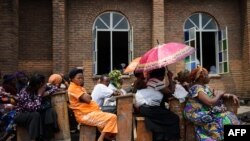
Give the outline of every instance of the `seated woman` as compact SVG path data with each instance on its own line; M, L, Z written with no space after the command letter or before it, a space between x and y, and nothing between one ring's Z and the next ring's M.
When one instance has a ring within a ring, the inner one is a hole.
M117 118L115 114L103 112L100 109L100 108L97 103L93 101L91 97L82 86L84 85L83 69L74 68L69 72L70 84L68 90L69 101L70 105L69 106L73 111L75 116L78 123L86 124L87 125L94 126L98 127L99 130L101 130L101 134L98 139L98 141L103 141L105 137L109 137L114 136L117 132Z
M156 69L150 72L149 73L149 80L146 88L138 89L135 95L135 101L136 101L135 105L139 110L140 114L145 117L146 127L152 132L153 136L153 141L162 141L174 139L179 139L180 135L179 122L179 117L175 114L169 110L164 107L166 106L161 106L163 99L164 94L168 94L164 92L171 92L171 90L169 89L164 89L162 86L166 84L162 83L165 76L165 68L159 68L161 69ZM168 79L172 80L172 75L169 71L168 78Z
M223 135L224 133L224 125L231 124L236 125L240 124L240 123L235 114L226 110L222 103L221 98L226 95L227 97L232 96L236 103L238 99L235 95L229 94L225 94L225 92L221 92L211 91L206 84L208 84L210 80L208 76L208 71L204 68L198 66L197 68L192 70L189 76L190 77L191 85L189 89L188 99L186 105L184 109L184 116L195 125L196 137L198 141L217 141L225 139Z
M53 133L57 131L58 131L57 126L56 114L51 107L47 107L47 106L42 104L42 100L44 96L53 94L53 93L58 90L54 87L48 89L48 88L45 81L45 76L44 76L40 74L35 74L31 76L28 86L26 88L22 89L18 95L18 99L17 103L16 114L14 118L14 122L19 126L21 126L25 127L28 131L29 136L31 141L33 141L43 139L50 139L53 137ZM50 120L46 119L48 115ZM43 116L45 115L42 113L46 113L47 116ZM45 124L45 122L49 123L51 124ZM45 127L46 125L46 129L45 131ZM52 136L47 136L50 135Z

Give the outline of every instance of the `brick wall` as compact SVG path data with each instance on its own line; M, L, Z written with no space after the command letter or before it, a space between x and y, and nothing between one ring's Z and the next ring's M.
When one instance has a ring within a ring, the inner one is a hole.
M243 64L242 62L243 68L243 87L244 95L242 96L248 96L249 98L250 90L250 64L250 54L249 56L250 50L250 29L249 25L250 21L250 2L247 0L243 0L241 4L242 8L242 14L243 12L242 20L243 34L242 38L243 42L243 49L242 53L243 59Z
M19 62L18 69L30 73L38 72L43 74L48 75L52 73L52 5L51 0L20 0L19 3L19 55L18 53L19 58Z
M85 70L85 83L88 91L92 90L95 82L93 78L92 61L92 27L97 16L107 11L114 11L121 12L129 21L134 30L134 56L137 57L145 53L148 49L152 48L153 40L153 10L153 0L58 0L23 0L19 1L19 11L17 15L18 6L17 1L2 0L0 3L1 7L0 20L1 37L0 44L1 48L0 65L2 71L9 72L17 69L31 72L38 71L48 75L54 71L61 70L67 73L67 69L78 66L84 66ZM243 95L247 93L250 81L249 64L249 33L248 29L249 17L249 2L245 0L240 1L236 0L219 1L217 0L180 0L176 1L172 0L164 0L164 22L165 42L174 41L183 42L183 25L186 19L195 12L205 12L213 16L216 20L220 28L228 27L230 69L230 73L223 75L219 78L213 78L210 85L236 93L239 95ZM169 67L172 71L177 72L184 68L184 63L180 62ZM62 43L65 50L59 54L62 58L57 61L57 56L55 52ZM65 22L58 26L62 26L62 31L52 22L58 21L61 24L60 20ZM52 42L58 43L54 49L54 58L53 55ZM133 78L125 80L127 85L132 82ZM54 13L58 19L53 18L53 11L58 10L59 13ZM58 3L64 2L63 7L56 7ZM65 19L60 19L60 14L65 13ZM55 70L55 64L60 64L59 68ZM57 37L61 32L66 34ZM163 2L160 0L155 0L155 2ZM52 9L52 3L54 7L59 9ZM59 39L64 36L66 40ZM17 37L19 33L19 44ZM8 63L3 63L6 59ZM17 19L19 13L19 21ZM52 32L56 32L53 36ZM154 22L157 23L157 18ZM156 36L157 32L154 32Z
M218 24L220 29L224 29L225 25L228 27L229 49L229 67L230 73L222 75L220 78L213 78L211 82L211 86L215 86L219 89L225 89L230 92L237 93L235 94L241 95L245 92L243 91L242 64L242 47L241 20L240 5L240 1L232 0L223 1L211 0L205 0L201 1L195 0L188 0L172 1L168 0L170 1L165 1L165 30L166 42L173 41L177 41L182 42L184 41L183 26L187 18L196 12L204 12L214 17ZM176 72L182 70L184 66L184 62L182 62L176 65L171 65L172 70Z
M7 73L11 73L13 72L17 69L18 51L18 15L17 11L18 7L18 1L16 0L1 0L0 3L0 32L0 71L2 72L2 76L3 75Z
M100 1L94 0L76 0L74 1L68 1L67 5L68 17L68 37L69 59L69 67L81 66L84 65L85 71L85 85L88 91L93 90L94 83L92 77L93 77L92 62L92 27L96 18L102 13L110 10L115 11L121 12L126 16L129 21L129 25L133 26L134 32L134 50L135 48L134 57L140 56L144 53L151 48L152 24L152 0L121 0L117 1L111 0L105 0Z

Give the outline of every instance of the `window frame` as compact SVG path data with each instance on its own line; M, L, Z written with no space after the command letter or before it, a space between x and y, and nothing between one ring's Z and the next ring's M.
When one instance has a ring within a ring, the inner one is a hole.
M193 54L185 58L185 68L191 71L194 68L198 65L196 61L197 59L194 60L194 57L197 58L197 53L199 53L200 57L200 63L199 65L203 66L202 45L203 45L202 40L202 32L214 32L215 34L215 56L216 74L212 74L215 75L227 73L229 72L229 63L228 58L229 60L228 53L228 45L227 28L225 28L225 31L219 29L218 25L215 19L211 16L205 13L195 13L188 17L187 19L184 23L183 29L184 33L184 40L185 44L192 46L190 42L191 40L195 40L195 45L192 47L197 48L197 40L196 42L197 37L194 37L196 39L190 38L188 37L193 34L196 36L196 33L199 32L200 36L199 35L199 40L200 52L196 52ZM222 53L222 57L223 59L220 63L219 56L220 51L220 47L224 45L225 42L226 46L226 53ZM206 24L203 24L204 20L203 17L207 17L205 18L208 19ZM214 27L210 29L205 28L209 25L213 25ZM224 41L224 42L221 42L220 39ZM223 69L220 68L223 67Z
M110 69L111 67L110 71L114 70L113 69L113 45L113 32L128 32L128 64L132 60L134 56L133 39L133 28L131 27L130 26L128 19L121 13L113 11L109 11L101 14L96 18L93 25L92 32L93 38L92 36L93 41L92 45L93 53L93 75L97 75L98 73L98 46L97 48L98 42L97 44L98 40L97 35L99 31L105 31L110 32ZM121 18L115 21L117 22L114 25L114 18L115 16L118 17L120 16ZM119 24L123 24L124 28L120 28L119 25ZM103 24L101 28L100 29L97 25ZM108 16L110 20L104 19L106 15L106 19Z

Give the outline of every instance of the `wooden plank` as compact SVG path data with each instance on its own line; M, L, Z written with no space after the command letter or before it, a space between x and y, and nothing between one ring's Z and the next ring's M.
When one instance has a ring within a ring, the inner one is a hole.
M149 131L146 127L145 122L145 118L143 117L136 117L137 124L136 128L137 134L137 140L135 141L152 141L152 135L151 131Z
M81 124L80 126L79 141L95 141L96 139L96 127L94 126L90 126Z
M52 106L56 112L58 116L58 118L59 132L55 133L54 137L54 141L71 141L70 130L69 124L68 111L67 99L67 95L65 91L61 92L59 92L55 94L54 93L51 97Z
M127 94L127 95L115 97L117 98L117 110L118 128L118 133L116 137L116 141L131 141L132 139L132 121L133 103L133 94Z
M19 126L17 126L17 141L29 141L30 140L28 132L26 128Z

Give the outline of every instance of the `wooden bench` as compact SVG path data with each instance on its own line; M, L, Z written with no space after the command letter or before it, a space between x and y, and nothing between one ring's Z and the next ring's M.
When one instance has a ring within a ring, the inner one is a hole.
M169 107L170 111L174 112L177 116L178 115L180 122L179 121L180 133L180 141L185 141L186 127L185 123L186 121L184 117L183 112L185 106L185 102L181 103L180 104L179 100L173 97L172 97L170 98L169 99Z
M94 126L90 126L81 124L80 126L79 141L95 141L96 139L96 132L97 128Z
M54 136L53 141L71 141L71 139L69 127L68 111L67 102L67 95L65 91L61 91L56 93L51 96L51 100L52 106L56 112L57 114L57 120L59 127L59 132L57 132ZM17 126L17 141L29 141L29 137L27 129L23 127Z
M136 141L152 141L152 135L151 131L149 131L146 127L145 122L145 118L143 117L136 117L136 135L137 133Z
M26 128L19 126L16 127L17 129L16 128L17 132L17 141L29 141L30 140L28 132Z
M133 130L132 124L133 126L132 120L133 122L133 94L127 94L125 95L116 97L117 109L118 133L116 137L116 141L131 141L133 137L132 134Z
M53 141L71 141L70 130L69 123L68 110L67 99L67 95L66 91L60 91L62 92L58 92L52 95L51 98L52 107L53 107L57 114L58 119L57 117L59 128L59 132L57 132L54 136Z

